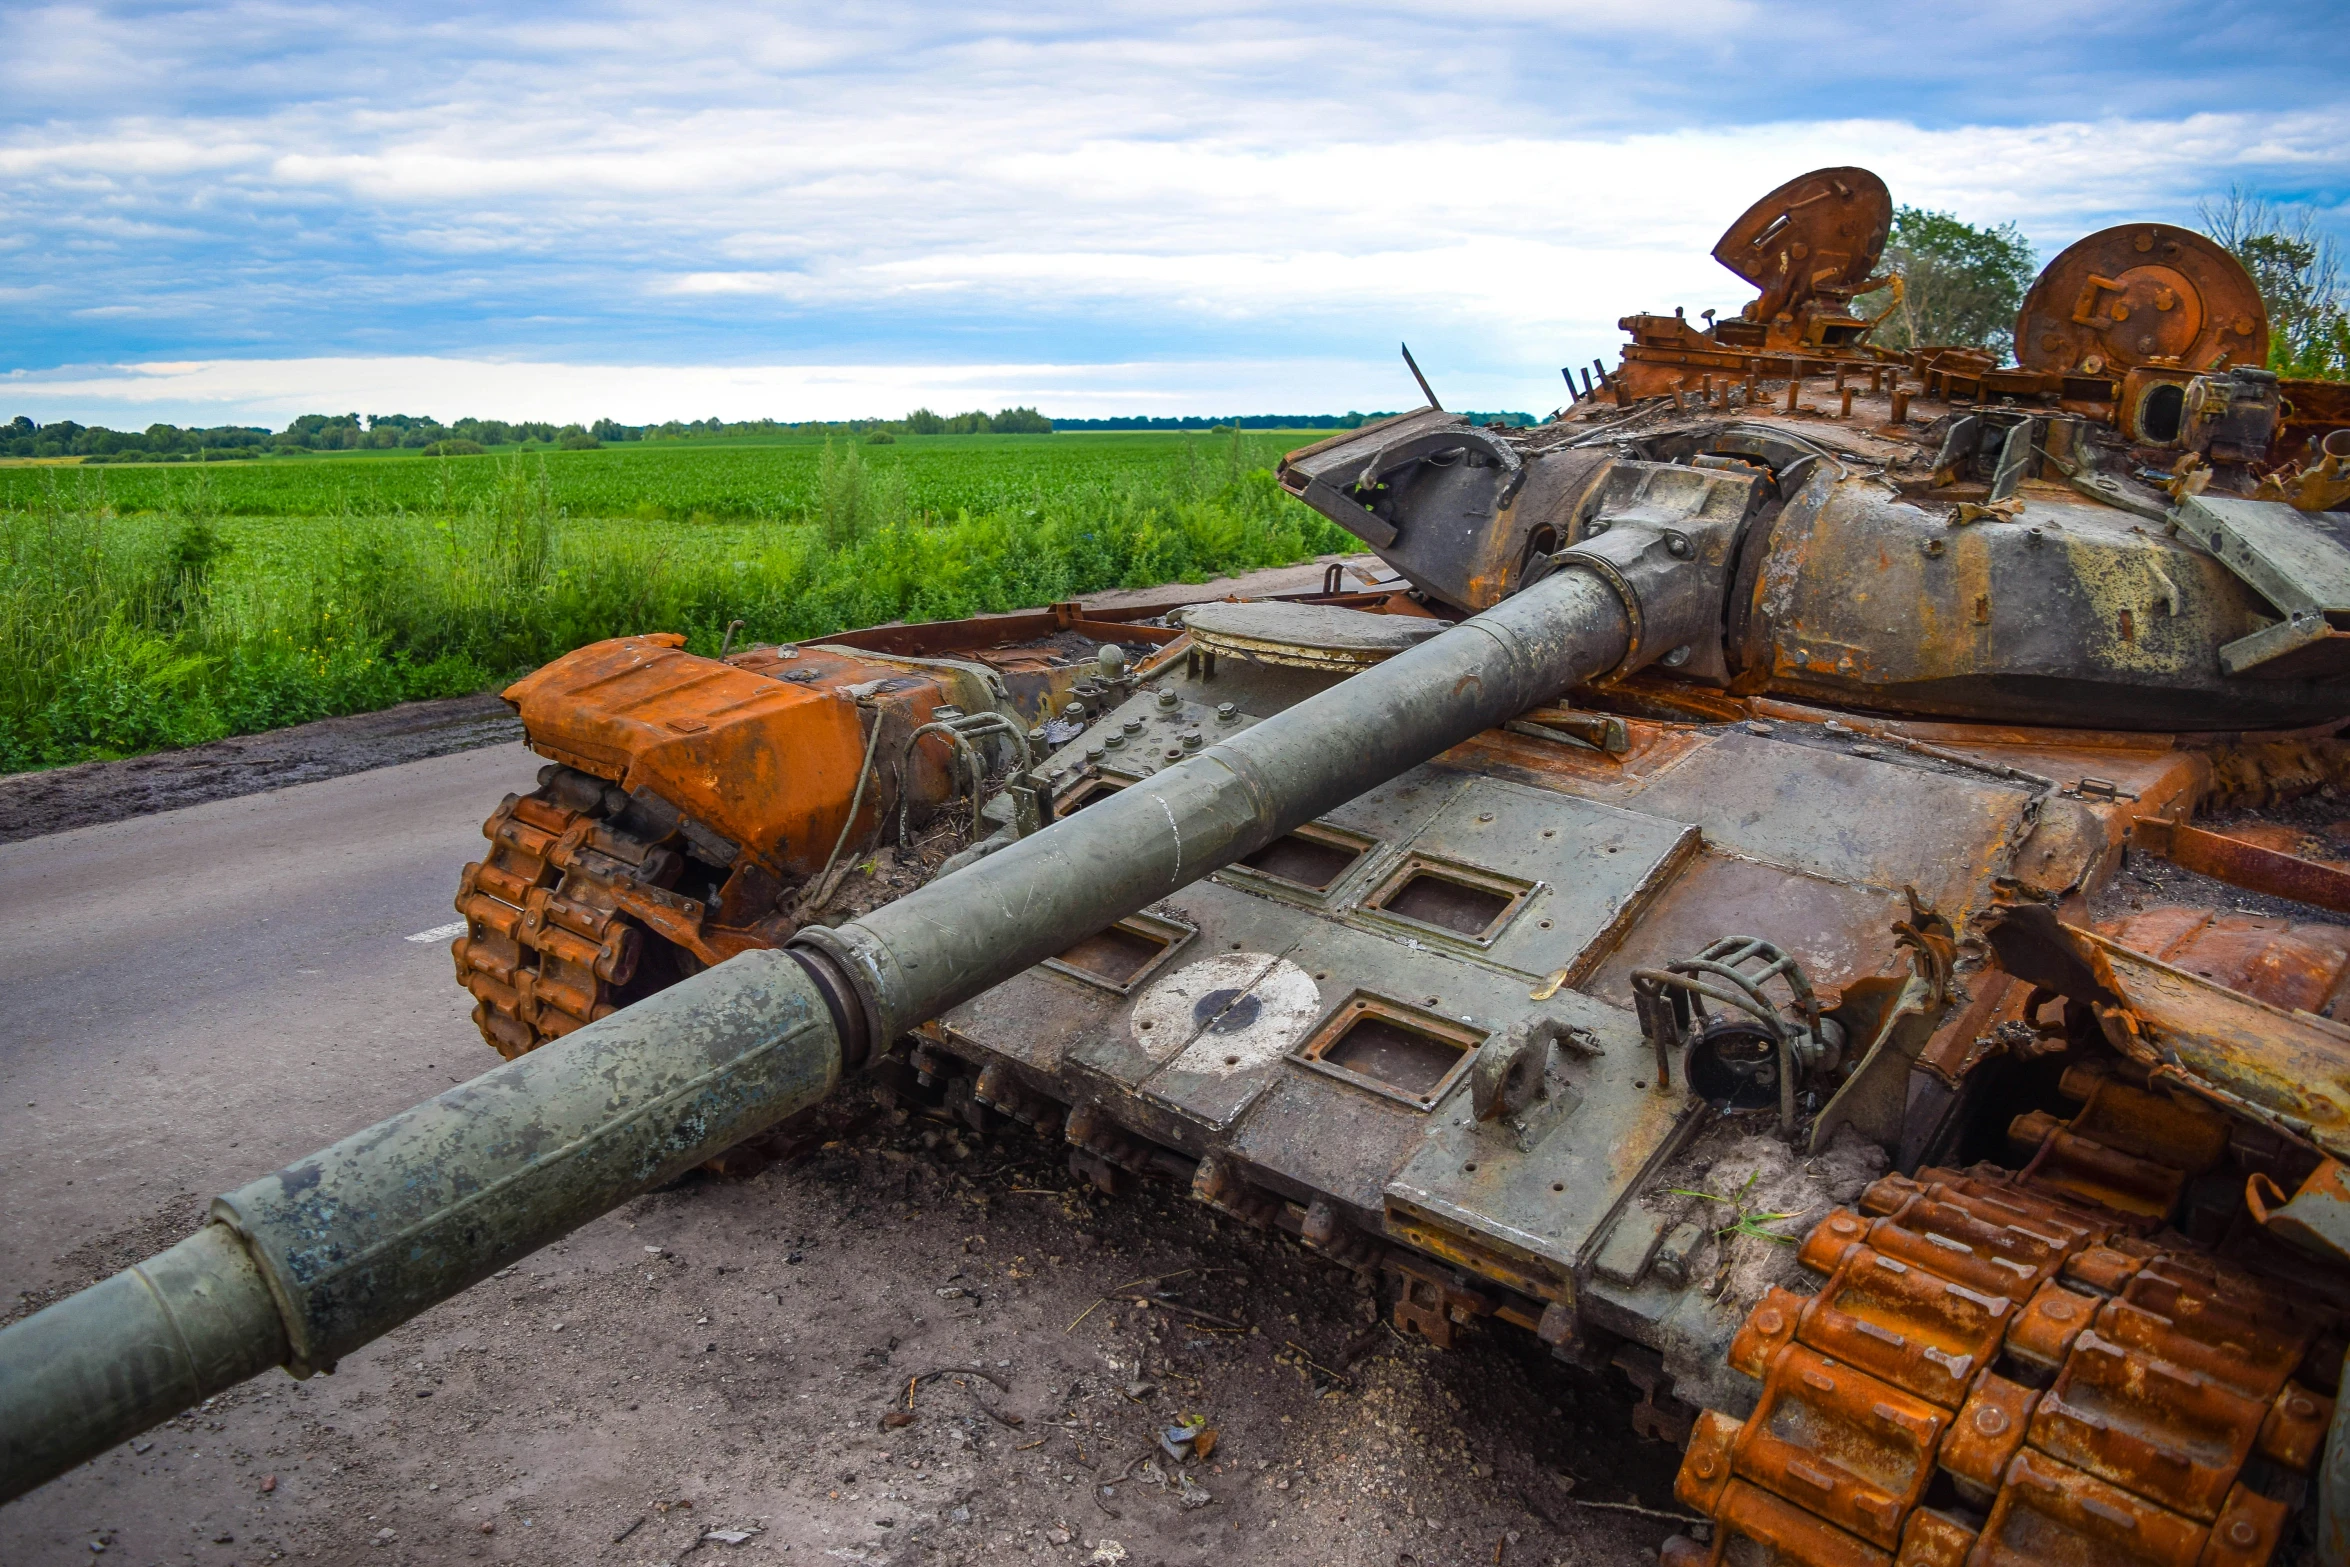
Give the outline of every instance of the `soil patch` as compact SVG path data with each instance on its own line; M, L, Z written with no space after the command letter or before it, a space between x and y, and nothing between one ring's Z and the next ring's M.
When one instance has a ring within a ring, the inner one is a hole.
M46 771L0 776L0 844L306 783L521 739L523 726L495 692L413 703L111 762L84 763Z
M1449 1353L1394 1334L1350 1272L1286 1239L1232 1223L1166 1186L1104 1197L1067 1172L1064 1149L1014 1126L985 1136L928 1115L888 1112L803 1159L740 1181L693 1176L567 1237L307 1383L269 1372L0 1511L0 1558L16 1564L108 1560L561 1563L891 1563L1362 1564L1635 1563L1672 1531L1670 1490L1676 1451L1629 1435L1629 1384L1560 1364L1529 1333L1479 1326ZM1211 1451L1185 1461L1162 1448L1161 1435L1198 1417L1217 1432Z

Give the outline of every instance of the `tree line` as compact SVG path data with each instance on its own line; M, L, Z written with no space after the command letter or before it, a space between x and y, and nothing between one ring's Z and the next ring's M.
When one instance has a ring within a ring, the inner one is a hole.
M589 424L464 418L445 424L431 417L402 414L309 414L295 418L282 430L235 425L191 429L158 422L141 431L122 431L65 420L42 424L22 415L0 428L0 455L23 458L82 457L86 462L209 461L254 459L274 454L409 450L432 455L469 455L495 447L590 449L617 443L830 435L848 437L955 434L1051 434L1055 424L1032 407L1013 407L991 414L978 410L943 417L924 407L899 420L804 421L726 421L716 418L630 426L605 418Z
M941 415L924 406L897 420L804 421L675 421L633 426L602 418L589 424L462 418L451 423L405 414L307 414L278 431L238 424L192 429L161 422L131 433L64 420L42 425L22 415L0 428L0 455L22 458L78 457L94 462L243 460L284 453L410 450L439 455L468 455L496 447L583 449L628 442L831 436L884 444L903 436L1050 434L1057 422L1026 406ZM1898 207L1884 253L1886 269L1903 277L1905 293L1874 339L1895 350L1942 343L2012 353L2014 324L2038 261L2017 223L1977 226L1943 211ZM2350 289L2338 243L2310 208L2283 206L2239 188L2199 209L2203 228L2241 260L2262 294L2271 323L2270 367L2289 377L2350 379ZM1386 415L1351 412L1341 415L1063 419L1057 427L1069 430L1228 430L1236 428L1353 428ZM1884 292L1855 300L1856 309L1873 316L1890 302ZM1472 414L1480 422L1530 423L1529 414Z

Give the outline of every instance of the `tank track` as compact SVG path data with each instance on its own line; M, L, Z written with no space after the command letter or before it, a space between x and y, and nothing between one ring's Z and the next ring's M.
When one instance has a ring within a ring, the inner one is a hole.
M568 769L549 768L531 796L508 795L482 828L492 847L484 860L466 865L454 903L468 929L450 944L459 982L476 1000L472 1018L491 1047L510 1060L689 974L718 955L700 950L705 902L670 891L686 867L685 855L625 829L625 812L612 812L595 781Z
M1555 1347L1565 1342L1565 1315L1545 1312L1545 1302L1509 1290L1433 1255L1388 1244L1343 1220L1327 1197L1300 1204L1253 1186L1213 1155L1201 1159L1130 1132L1089 1101L1070 1104L1028 1086L1002 1062L975 1063L952 1050L939 1026L932 1023L900 1043L870 1074L876 1100L886 1107L929 1110L985 1136L1017 1122L1047 1145L1065 1144L1069 1174L1105 1196L1121 1195L1139 1181L1164 1182L1219 1213L1262 1231L1280 1231L1381 1291L1394 1330L1448 1350L1479 1321L1503 1322L1539 1335ZM1656 1356L1638 1345L1625 1345L1631 1355L1617 1363L1644 1396L1633 1417L1644 1433L1678 1439L1691 1412L1669 1396L1669 1383L1641 1375ZM1646 1430L1647 1415L1660 1417L1657 1430Z
M1662 1556L1669 1567L1756 1562L1846 1567L1958 1567L1962 1563L2263 1564L2278 1550L2307 1491L2307 1473L2325 1444L2343 1352L2340 1286L2313 1262L2288 1280L2242 1222L2209 1247L2165 1226L2183 1197L2230 1153L2230 1128L2218 1116L2076 1067L2063 1090L2089 1102L2069 1125L2040 1112L2016 1118L2009 1137L2031 1155L2020 1171L1989 1164L1880 1178L1852 1209L1832 1210L1801 1243L1800 1262L1827 1278L1814 1296L1774 1288L1754 1307L1729 1349L1728 1365L1762 1384L1759 1404L1744 1422L1710 1409L1699 1415L1676 1480L1677 1498L1713 1521L1711 1542L1676 1536Z

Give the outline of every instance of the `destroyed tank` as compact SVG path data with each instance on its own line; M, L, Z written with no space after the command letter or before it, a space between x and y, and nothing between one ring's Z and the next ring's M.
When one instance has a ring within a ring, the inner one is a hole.
M1795 179L1732 225L1714 255L1761 292L1736 318L1629 315L1627 348L1538 426L1481 425L1428 405L1290 454L1279 482L1374 550L1387 569L1287 599L1045 611L694 656L675 635L620 638L563 657L508 690L546 770L493 814L460 889L456 969L502 1067L218 1200L210 1225L148 1263L0 1332L0 1486L10 1495L269 1365L306 1375L589 1218L700 1163L735 1169L778 1152L843 1082L980 1127L1025 1122L1099 1187L1172 1180L1221 1213L1286 1232L1381 1288L1395 1327L1440 1346L1495 1323L1640 1390L1636 1428L1685 1447L1676 1495L1703 1526L1666 1543L1673 1564L2242 1563L2350 1553L2350 1440L2335 1425L2350 1308L2350 876L2320 828L2350 711L2350 398L2268 373L2260 296L2223 248L2163 223L2109 228L2059 254L2023 304L2014 366L1972 349L1874 347L1890 197L1865 169Z

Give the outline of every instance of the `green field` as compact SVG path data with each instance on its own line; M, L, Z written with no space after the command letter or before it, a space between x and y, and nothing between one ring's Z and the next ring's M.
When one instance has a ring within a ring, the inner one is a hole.
M196 505L236 518L437 511L477 504L499 487L513 453L440 459L396 451L344 456L277 457L260 461L89 466L0 466L0 511L41 506L52 492L76 509L171 513ZM805 516L818 503L824 440L786 442L629 442L591 451L522 453L533 464L544 460L556 508L573 516L684 521L788 521ZM1035 436L906 436L889 446L857 445L860 456L876 476L902 472L914 512L939 519L1017 509L1078 487L1123 483L1164 469L1188 448L1218 460L1230 438L1118 432ZM1332 432L1249 432L1239 439L1246 464L1267 468L1285 451Z
M49 465L0 468L0 772L133 753L489 686L590 640L654 629L686 631L697 650L713 651L731 618L760 640L787 640L896 619L941 619L1277 564L1350 547L1348 537L1278 491L1270 471L1280 452L1327 433L1252 432L1214 438L1141 433L906 438L895 446L673 444L451 459L385 456L91 468Z

